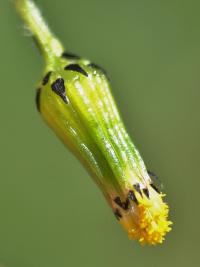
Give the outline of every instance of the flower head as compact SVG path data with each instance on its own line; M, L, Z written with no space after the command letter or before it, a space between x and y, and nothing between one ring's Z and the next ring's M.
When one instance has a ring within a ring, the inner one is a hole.
M162 243L165 235L170 229L171 222L167 220L168 214L168 208L167 204L163 202L163 194L158 191L152 181L147 171L143 161L138 151L131 140L124 126L111 93L110 83L105 71L99 66L88 60L67 52L64 52L62 44L52 35L42 18L39 11L32 1L26 0L15 0L20 13L38 41L42 52L46 60L45 72L42 80L38 86L36 97L37 108L44 119L66 146L73 152L86 168L102 191L105 196L115 215L128 234L131 239L136 239L143 244L147 243L152 244Z

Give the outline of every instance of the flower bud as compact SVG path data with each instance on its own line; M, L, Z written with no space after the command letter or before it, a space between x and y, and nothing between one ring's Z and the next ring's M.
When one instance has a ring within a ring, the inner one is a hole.
M46 60L46 64L44 76L38 87L36 98L37 107L41 115L47 123L62 141L76 156L91 175L105 196L116 217L127 232L130 239L136 239L143 244L147 243L152 244L162 243L165 235L170 229L171 222L167 220L168 214L168 208L167 204L163 202L163 193L159 192L152 181L141 157L138 151L131 140L124 126L111 93L110 83L105 72L102 68L86 59L80 57L76 55L64 52L61 44L51 33L46 25L43 21L37 8L32 1L24 0L16 0L17 6L22 16L37 40L40 46Z

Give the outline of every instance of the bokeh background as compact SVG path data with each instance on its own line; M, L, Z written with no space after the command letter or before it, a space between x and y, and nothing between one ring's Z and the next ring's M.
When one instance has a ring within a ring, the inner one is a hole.
M155 0L126 0L122 1L110 0L59 0L55 1L45 0L37 1L52 29L63 42L68 50L82 55L103 66L108 71L113 87L113 92L128 130L141 153L148 168L156 173L162 181L167 195L166 199L170 206L170 218L174 221L173 231L168 234L163 245L152 247L141 247L138 243L128 240L127 236L115 219L99 190L79 163L65 148L43 122L36 110L34 101L36 83L43 76L43 61L31 38L27 37L21 21L16 14L13 5L13 1L0 0L0 119L1 123L0 132L0 264L5 267L43 267L66 266L98 267L145 266L151 267L200 266L199 242L200 232L200 179L199 175L200 157L200 113L200 0L174 0L163 1Z

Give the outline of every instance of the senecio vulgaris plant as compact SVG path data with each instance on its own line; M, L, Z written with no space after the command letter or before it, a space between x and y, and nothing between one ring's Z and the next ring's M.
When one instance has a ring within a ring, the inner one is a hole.
M168 214L168 206L163 200L164 194L158 190L151 178L138 151L131 140L126 130L118 111L110 90L110 83L105 72L102 68L86 59L65 51L60 41L53 35L44 21L36 5L30 0L15 0L16 7L38 44L46 63L43 79L39 84L36 93L36 100L37 108L43 118L65 145L72 151L85 167L101 190L119 222L128 233L129 239L137 239L142 244L153 244L162 243L166 233L170 231L171 222L167 220Z

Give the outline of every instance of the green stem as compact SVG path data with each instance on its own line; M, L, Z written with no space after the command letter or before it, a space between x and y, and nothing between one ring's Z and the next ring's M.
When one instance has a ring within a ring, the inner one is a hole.
M61 43L59 41L52 33L43 19L41 14L39 10L35 4L30 0L15 0L15 4L18 11L26 24L38 43L44 57L49 66L50 65L54 64L56 58L60 56L61 55L63 51L63 47Z

